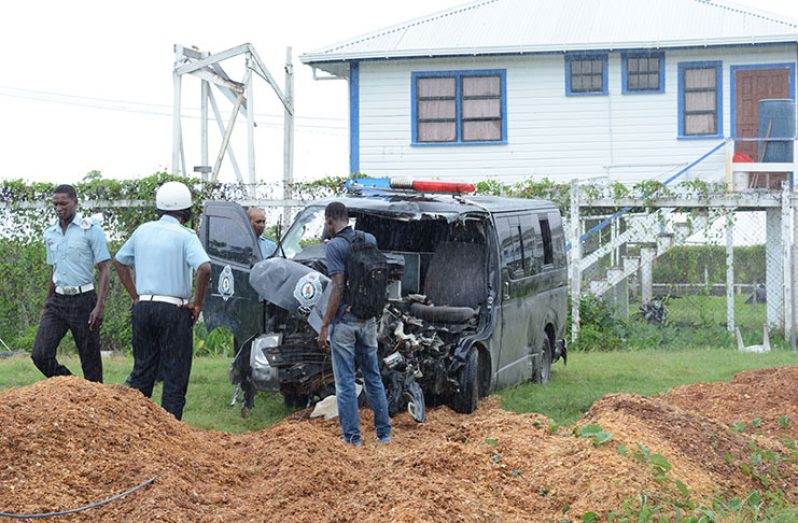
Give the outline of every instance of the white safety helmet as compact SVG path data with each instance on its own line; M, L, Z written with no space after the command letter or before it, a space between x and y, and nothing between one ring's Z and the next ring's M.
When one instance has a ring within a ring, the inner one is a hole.
M156 192L156 209L164 211L181 211L192 207L192 199L190 190L185 184L173 181L165 183L158 188Z

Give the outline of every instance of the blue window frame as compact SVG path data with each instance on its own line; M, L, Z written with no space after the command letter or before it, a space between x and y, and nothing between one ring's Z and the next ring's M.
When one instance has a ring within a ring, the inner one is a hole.
M634 52L622 53L622 94L651 94L664 92L665 62L663 52Z
M722 61L707 61L705 62L684 62L678 64L678 84L679 88L678 109L678 137L684 139L719 138L723 136L722 87Z
M608 95L608 57L607 53L601 54L570 53L565 55L565 84L567 96Z
M425 146L446 145L482 145L507 143L506 82L506 70L469 70L457 71L416 72L411 74L412 132L412 144Z

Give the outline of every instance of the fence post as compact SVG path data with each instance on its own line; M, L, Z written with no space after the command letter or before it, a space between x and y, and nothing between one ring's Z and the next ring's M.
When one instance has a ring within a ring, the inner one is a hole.
M781 220L781 265L782 273L783 291L781 295L782 310L781 311L780 323L784 333L785 341L790 339L792 328L792 299L791 301L793 281L791 272L792 262L792 248L791 225L790 213L791 209L790 205L791 191L789 184L784 184L781 196L781 211L782 215Z
M796 195L795 187L793 184L791 195L792 218L793 220L791 254L789 262L790 270L790 315L789 319L791 336L790 336L792 352L796 352L796 338L798 335L796 332L796 316L798 312L796 309L796 283L798 283L798 269L794 263L798 258L798 212L796 209Z
M795 188L795 175L798 174L798 158L794 154L798 147L798 139L793 142L793 171L790 175L789 181L790 197L790 206L792 214L792 235L786 234L785 237L790 239L790 254L785 264L789 269L789 277L785 283L789 282L786 291L789 297L789 315L784 317L789 324L791 348L792 352L796 353L796 281L796 270L795 266L796 256L796 250L798 243L796 236L798 233L798 213L795 208L796 205L795 200L796 195ZM784 220L788 222L791 220Z
M732 167L734 151L735 146L734 141L729 138L725 140L724 154L725 158L725 169L724 167L727 190L728 193L733 192L733 174Z
M782 244L782 220L783 210L778 208L771 208L766 210L766 304L766 320L769 327L774 328L783 328L783 306L784 280ZM784 191L781 198L785 197ZM756 295L756 288L753 293Z
M734 219L734 210L732 209L727 213L726 230L726 287L727 309L727 328L729 332L734 332L735 328L734 303L734 269L733 265L734 259L734 253L733 249L734 243L733 239Z
M572 326L572 331L571 342L577 342L580 320L580 311L579 307L580 303L581 285L581 262L582 246L580 236L580 213L579 208L580 202L579 187L578 183L575 179L571 185L571 214L570 219L571 251L571 292L572 308L571 312Z
M644 245L640 250L640 257L641 267L640 271L641 289L641 302L644 306L652 302L653 296L653 261L656 255L656 250Z

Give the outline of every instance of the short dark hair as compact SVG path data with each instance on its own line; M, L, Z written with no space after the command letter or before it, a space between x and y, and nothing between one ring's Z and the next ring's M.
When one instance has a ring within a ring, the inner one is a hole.
M77 195L75 190L73 186L68 184L61 184L55 188L53 194L65 194L72 199L77 200Z
M336 221L344 221L348 220L348 212L346 207L342 202L334 201L327 205L325 209L325 218L330 218Z
M193 212L191 208L187 209L174 211L168 211L156 209L156 213L159 218L165 215L169 215L181 220L185 223L189 221L193 218Z

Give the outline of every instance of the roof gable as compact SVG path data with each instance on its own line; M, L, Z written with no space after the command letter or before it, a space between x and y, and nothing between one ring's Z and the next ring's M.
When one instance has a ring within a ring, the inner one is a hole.
M317 64L363 59L555 52L601 49L658 48L782 42L798 42L798 21L720 0L479 0L335 44L301 56L302 63Z

